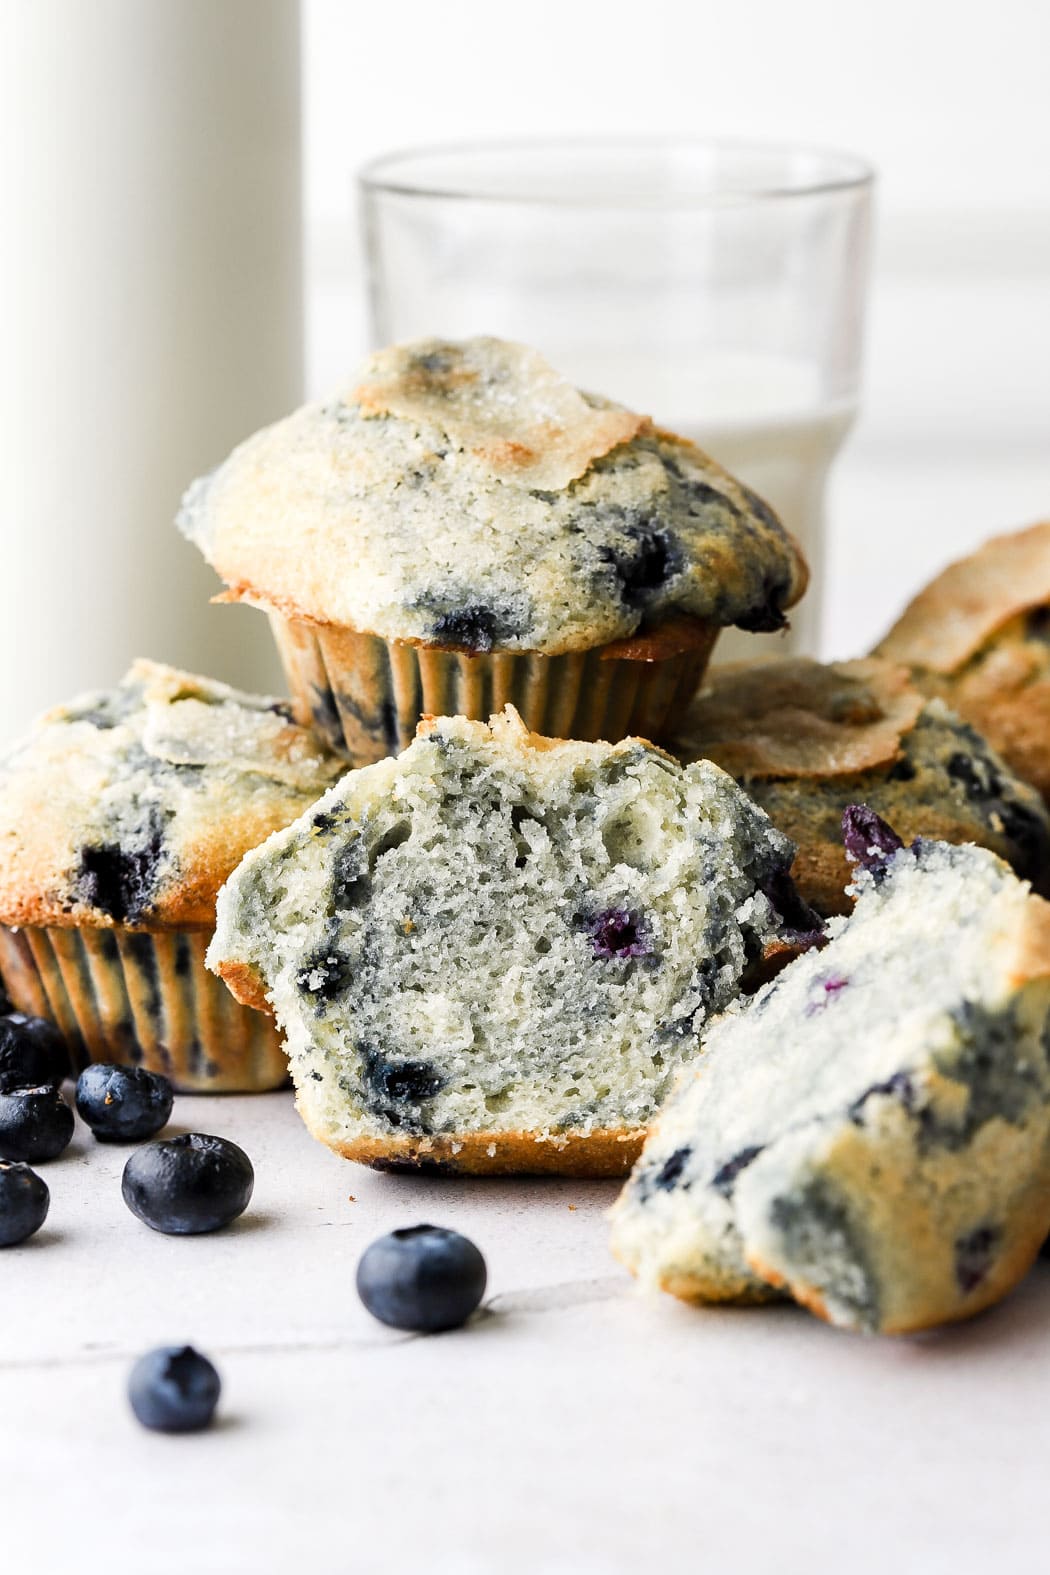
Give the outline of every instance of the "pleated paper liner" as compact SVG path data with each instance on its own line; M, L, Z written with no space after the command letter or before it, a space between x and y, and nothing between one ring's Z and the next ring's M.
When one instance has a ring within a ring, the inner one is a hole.
M695 620L677 619L649 635L585 651L548 656L527 651L478 654L382 639L374 635L286 616L268 612L287 676L298 720L318 731L331 748L361 765L400 751L412 741L421 716L457 715L485 721L509 702L516 707L529 730L554 738L616 742L632 734L658 742L698 690L719 630Z
M203 966L209 933L201 931L142 932L121 928L0 927L0 977L15 1008L51 1020L65 1037L74 1073L91 1061L108 1061L144 1067L168 1077L179 1090L190 1092L256 1092L281 1086L287 1079L287 1062L273 1018L237 1004L222 982Z

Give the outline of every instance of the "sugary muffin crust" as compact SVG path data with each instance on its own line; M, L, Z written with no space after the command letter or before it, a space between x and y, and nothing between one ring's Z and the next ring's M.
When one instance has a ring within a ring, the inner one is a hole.
M211 929L216 890L245 852L300 813L346 768L290 720L285 703L248 694L147 661L138 661L114 690L87 694L42 716L29 735L0 758L0 924L17 926Z
M756 630L777 629L806 586L805 561L769 508L688 441L657 431L647 419L572 388L536 352L493 338L457 343L429 340L378 352L363 366L356 387L331 403L308 406L244 442L218 470L190 488L178 522L230 587L229 594L289 615L400 640L468 651L571 652L623 639L676 614Z
M725 774L707 763L687 769L639 739L612 746L551 741L528 733L510 708L488 726L458 718L430 719L404 755L347 774L312 810L247 857L219 895L216 934L207 959L243 1001L270 1004L286 1037L301 1112L314 1135L351 1158L388 1164L444 1163L461 1170L623 1174L677 1067L694 1052L699 1025L736 995L748 965L783 937L784 876L793 849Z
M917 595L877 648L877 653L909 666L925 692L940 695L986 736L1015 771L1050 798L1050 524L1045 521L1021 531L994 537L972 554L950 565Z
M758 995L709 1028L701 1056L664 1109L614 1213L614 1251L641 1280L690 1300L762 1300L785 1291L831 1323L868 1332L906 1332L969 1316L1005 1295L1028 1269L1050 1227L1050 910L986 850L926 842L897 851L872 816L854 825L855 851L868 862L852 918L832 920L830 944L795 961Z
M1050 879L1050 819L1037 791L1018 778L983 738L938 700L927 701L903 667L873 658L831 665L797 658L756 664L737 664L712 671L671 747L685 760L708 757L731 772L798 848L792 873L804 898L823 914L848 912L851 904L845 889L851 876L841 841L841 817L846 805L863 800L911 841L917 836L988 846L1042 891Z

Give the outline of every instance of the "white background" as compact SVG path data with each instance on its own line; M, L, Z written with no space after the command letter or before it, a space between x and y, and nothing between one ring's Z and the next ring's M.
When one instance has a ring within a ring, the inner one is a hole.
M1050 514L1050 7L1027 0L1002 0L993 7L925 0L857 4L833 0L719 0L581 3L535 0L526 7L469 0L378 5L305 0L304 28L307 380L311 394L338 386L364 341L359 258L352 218L352 172L362 161L392 147L464 137L616 132L714 134L817 141L863 153L879 168L878 225L862 418L835 472L831 497L832 556L825 644L835 654L848 654L876 636L902 599L931 569L984 536Z

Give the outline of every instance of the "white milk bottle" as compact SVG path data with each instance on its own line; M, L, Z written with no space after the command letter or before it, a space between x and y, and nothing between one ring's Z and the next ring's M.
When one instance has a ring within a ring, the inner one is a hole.
M182 489L252 430L292 409L301 397L299 42L297 0L91 0L34 0L5 8L0 72L5 240L0 250L0 305L4 319L0 417L4 606L0 627L0 746L38 711L86 687L111 684L137 654L151 656L248 686L283 686L264 617L247 609L208 606L220 583L172 524Z

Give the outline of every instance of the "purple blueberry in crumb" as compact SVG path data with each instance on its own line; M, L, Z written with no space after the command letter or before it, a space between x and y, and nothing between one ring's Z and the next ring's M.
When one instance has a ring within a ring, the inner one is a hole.
M486 1289L487 1273L484 1258L472 1241L453 1230L423 1224L393 1231L370 1244L359 1261L356 1278L358 1294L368 1311L378 1320L394 1328L423 1333L434 1333L462 1326L479 1305Z
M166 1125L172 1111L173 1093L170 1082L161 1075L142 1068L125 1067L115 1064L93 1063L82 1071L76 1083L75 1099L77 1111L99 1142L124 1143L143 1141L154 1136Z
M842 829L846 855L848 859L879 878L891 858L904 847L903 841L887 823L866 805L854 804L846 806L842 818Z
M20 1244L39 1229L47 1216L49 1205L49 1190L45 1182L25 1163L0 1160L0 1248Z
M213 1362L190 1346L155 1349L145 1354L133 1365L128 1382L128 1397L133 1413L140 1424L151 1430L172 1433L199 1431L211 1424L221 1391L221 1380Z
M997 1228L990 1226L981 1226L955 1241L955 1272L958 1285L963 1294L970 1294L984 1281L995 1259L1000 1242L1001 1233Z
M49 1084L0 1092L0 1158L31 1163L43 1162L57 1158L69 1144L74 1130L74 1113L54 1085Z
M609 909L600 912L585 921L585 928L591 942L593 952L597 958L605 960L616 958L638 958L652 955L653 950L639 916L625 909Z
M843 977L835 976L830 976L818 982L822 993L808 1003L805 1012L805 1016L811 1016L827 1007L836 996L847 987L849 981Z
M852 1121L858 1125L863 1125L865 1119L864 1108L868 1100L879 1097L893 1098L900 1103L906 1111L913 1112L916 1106L917 1092L914 1082L907 1072L902 1071L893 1074L885 1081L871 1085L850 1105L848 1113Z
M788 869L778 869L758 886L770 902L782 927L783 939L801 950L807 950L827 944L824 921L800 894Z
M658 1190L672 1191L683 1175L693 1151L691 1146L686 1145L675 1150L663 1163L653 1179L653 1184Z
M741 1150L718 1169L712 1178L711 1185L726 1198L731 1198L737 1177L763 1152L763 1145L750 1145Z

